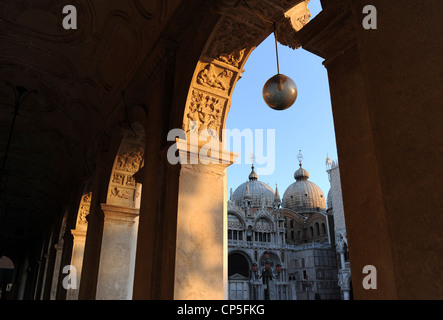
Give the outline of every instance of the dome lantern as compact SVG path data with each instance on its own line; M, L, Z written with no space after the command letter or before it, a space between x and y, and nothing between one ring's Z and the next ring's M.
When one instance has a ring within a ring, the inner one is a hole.
M253 163L251 168L252 170L249 176L249 181L256 181L258 180L258 176L254 170L254 166Z

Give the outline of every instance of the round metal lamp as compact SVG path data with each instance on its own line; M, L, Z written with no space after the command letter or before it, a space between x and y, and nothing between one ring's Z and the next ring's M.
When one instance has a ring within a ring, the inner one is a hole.
M263 88L263 97L267 105L271 108L275 110L284 110L292 106L295 101L297 97L297 88L295 82L290 78L285 75L281 74L279 69L278 50L277 43L276 26L274 22L274 31L276 52L277 66L277 74L270 78L265 84Z

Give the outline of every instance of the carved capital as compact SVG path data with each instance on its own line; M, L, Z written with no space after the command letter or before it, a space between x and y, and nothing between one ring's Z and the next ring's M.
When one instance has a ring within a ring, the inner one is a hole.
M295 49L301 47L301 44L297 36L297 32L301 30L309 21L311 14L308 7L308 2L311 0L306 0L301 2L286 12L283 19L277 23L277 40L283 45L289 46L290 48Z

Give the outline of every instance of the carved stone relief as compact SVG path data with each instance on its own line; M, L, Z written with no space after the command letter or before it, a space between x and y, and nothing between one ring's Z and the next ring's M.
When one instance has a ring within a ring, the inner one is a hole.
M143 161L143 156L144 150L141 146L136 149L123 153L118 155L115 164L115 170L119 170L127 172L133 173L137 172L140 168Z
M219 67L211 63L209 63L199 72L196 80L197 84L208 87L220 90L224 92L228 92L231 87L231 82L234 75L234 71L224 68Z
M225 17L219 24L214 34L214 38L210 42L206 52L206 56L213 58L228 64L237 68L241 66L243 61L248 50L258 44L255 43L260 36L261 31L257 30L230 17Z
M185 130L187 133L198 134L207 129L209 134L213 134L214 138L218 134L222 124L224 108L226 99L201 91L194 89L192 91L187 110L188 111L185 120Z
M144 131L143 131L135 125L135 132L130 131L126 133L114 162L113 170L111 174L108 192L107 204L117 205L125 207L135 208L138 189L137 188L137 184L133 176L144 165L144 148L145 140Z
M87 218L85 218L89 215L91 202L92 192L87 193L89 194L84 194L81 199L77 218L77 225L87 225Z
M279 36L279 42L291 46L298 45L294 37L295 32L305 25L309 20L310 14L307 6L308 0L288 0L275 2L267 1L246 3L238 2L230 2L230 9L220 9L221 16L207 44L194 73L194 78L189 91L183 122L183 128L186 133L199 134L204 130L210 130L209 135L222 139L221 131L230 105L231 95L236 82L241 75L243 66L250 52L269 34L272 27L271 19L278 17L277 27L283 35ZM286 14L283 12L293 6ZM287 32L289 36L283 34Z
M127 200L132 199L133 201L134 197L134 190L132 189L126 189L115 187L113 187L110 192L110 198L127 199Z
M277 23L277 38L280 43L294 49L301 47L301 43L297 39L296 33L306 25L309 21L311 14L308 7L308 2L311 0L306 0L301 2L286 12L283 20Z

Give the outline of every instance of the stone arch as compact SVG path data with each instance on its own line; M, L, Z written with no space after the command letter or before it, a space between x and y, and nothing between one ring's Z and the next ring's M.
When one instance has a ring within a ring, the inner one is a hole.
M231 258L235 255L241 256L247 264L247 273L245 274L241 274L245 277L249 277L249 275L252 265L252 259L248 253L240 250L239 250L236 249L229 252L229 258ZM232 273L228 273L228 276L232 276L234 274Z
M174 138L176 142L174 146L181 159L180 165L159 165L168 180L178 182L178 188L164 196L168 203L159 211L159 205L151 204L157 216L140 220L144 228L150 228L147 223L157 224L165 231L164 235L144 235L151 243L138 245L135 297L158 296L177 299L219 299L227 297L227 242L226 235L227 204L226 167L233 163L237 155L224 149L223 133L234 87L243 72L243 67L251 52L273 31L273 23L264 22L258 15L266 17L267 21L276 21L277 29L286 31L280 32L279 41L287 45L299 46L294 37L295 31L308 22L308 17L297 24L295 16L308 16L307 1L293 0L279 0L251 1L252 11L244 1L221 0L214 8L206 2L200 6L208 6L207 13L197 7L189 31L200 31L186 43L186 49L177 44L179 54L169 56L165 54L171 44L164 39L159 41L158 54L169 61L165 67L169 69L175 64L177 78L174 83L162 78L168 85L174 84L174 96L170 102L172 111L168 116L168 130L181 128L185 134ZM167 164L168 144L164 145L153 143L153 148ZM205 154L205 164L199 156L208 138L218 149ZM153 278L146 280L144 274L147 270L154 270L158 274L164 275L162 283ZM154 256L152 263L141 257L142 253ZM166 248L161 252L152 244L156 241ZM203 140L192 141L193 133L197 136L203 133ZM155 179L156 171L150 167L149 178ZM167 217L171 227L164 226L161 220ZM151 122L161 113L149 115ZM301 10L288 11L295 6L302 6ZM203 267L202 260L211 262ZM186 86L175 86L179 82ZM208 233L213 234L211 238L206 237ZM198 274L193 271L197 269L201 270ZM174 268L170 267L173 260ZM171 33L179 32L174 29Z
M239 229L245 229L246 227L246 222L243 216L236 211L234 211L230 210L228 213L228 228ZM230 215L236 218L239 221L234 221L234 219L230 220L229 218L229 214Z
M263 268L265 265L266 260L269 260L271 264L271 267L275 267L277 264L281 264L281 260L279 256L276 252L271 251L267 251L269 254L269 259L265 259L264 254L264 252L260 257L259 262L259 266Z
M260 231L273 232L274 230L274 224L272 220L268 215L263 214L258 216L257 216L254 223L254 228L256 231ZM264 222L268 224L269 224L269 226L261 225L260 226L259 222Z
M307 4L309 0L296 1L286 0L271 1L267 0L258 2L236 1L225 0L221 2L218 19L207 41L196 65L187 96L183 118L183 130L188 134L201 134L204 130L208 130L211 137L223 143L223 136L222 131L225 127L226 120L230 107L232 94L237 81L242 77L243 67L252 51L273 31L273 21L277 26L278 42L296 49L301 46L293 35L309 22L310 14Z

